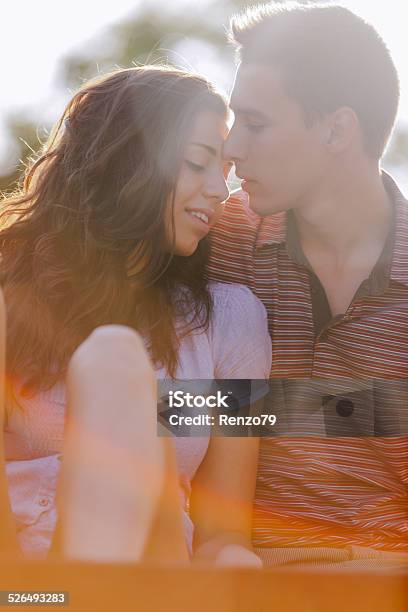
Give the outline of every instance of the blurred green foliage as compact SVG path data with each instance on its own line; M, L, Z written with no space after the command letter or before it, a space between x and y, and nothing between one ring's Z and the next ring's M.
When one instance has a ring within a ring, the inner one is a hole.
M58 76L56 86L63 91L73 93L88 79L118 66L124 67L147 62L151 63L164 60L180 65L181 57L174 53L179 43L189 39L205 42L215 49L220 58L229 60L232 68L233 58L232 49L226 43L225 31L231 15L245 6L257 4L258 2L243 0L229 0L222 2L211 0L199 3L187 11L184 5L165 3L161 0L145 0L135 7L134 13L101 32L86 48L82 47L75 53L62 58L56 72ZM37 125L38 119L31 116L29 110L20 115L9 115L6 126L10 143L10 153L18 160L13 168L5 172L0 169L0 191L5 192L10 191L22 176L23 171L34 151L39 150L51 126L42 124L40 130Z
M174 3L165 3L161 0L145 0L126 19L115 24L100 34L88 48L81 48L76 53L62 59L58 68L58 81L56 85L64 91L75 92L83 82L100 72L104 72L117 66L125 67L135 64L165 60L178 65L183 64L183 53L178 54L177 49L182 43L189 40L198 41L210 46L215 51L212 60L232 71L233 67L233 49L226 41L226 30L230 17L245 6L256 5L259 1L243 0L207 0L186 9L186 5ZM2 175L0 170L0 191L10 191L19 179L30 156L40 148L50 126L44 125L39 129L32 116L28 113L20 116L10 116L6 127L11 137L11 149L16 151L19 161L12 170ZM388 149L387 158L388 164L401 166L408 163L408 130L396 133ZM186 66L190 58L185 55Z

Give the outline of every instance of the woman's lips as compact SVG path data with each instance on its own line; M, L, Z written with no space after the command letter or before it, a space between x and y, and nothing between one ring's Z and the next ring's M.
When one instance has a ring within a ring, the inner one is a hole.
M207 222L201 219L197 216L193 214L191 214L191 211L186 210L186 213L193 224L203 232L206 233L210 230L210 222Z
M187 212L192 216L196 218L198 218L202 221L207 224L209 223L209 213L207 212L199 211L195 210L191 210L187 209Z

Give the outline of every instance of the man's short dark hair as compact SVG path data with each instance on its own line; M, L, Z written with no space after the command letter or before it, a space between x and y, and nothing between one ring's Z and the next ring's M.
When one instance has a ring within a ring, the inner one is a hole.
M378 159L382 156L393 127L399 103L399 81L397 72L389 51L384 42L374 27L344 7L326 4L271 3L246 10L231 20L230 38L237 48L239 60L245 63L265 63L271 65L281 73L287 92L302 105L308 120L330 113L343 106L351 107L358 117L362 131L366 153L371 157Z

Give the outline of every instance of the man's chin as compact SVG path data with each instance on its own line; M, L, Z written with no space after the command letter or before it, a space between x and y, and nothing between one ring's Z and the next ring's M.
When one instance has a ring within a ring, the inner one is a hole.
M251 210L259 216L263 217L275 214L282 211L287 208L283 205L279 206L279 202L275 202L270 198L263 197L255 195L249 195L249 206Z

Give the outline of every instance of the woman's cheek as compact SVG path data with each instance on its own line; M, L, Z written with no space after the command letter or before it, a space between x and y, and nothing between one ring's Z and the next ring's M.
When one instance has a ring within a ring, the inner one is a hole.
M179 180L177 184L176 191L176 207L184 208L188 205L189 201L193 198L199 193L200 189L200 181L197 176L194 175L192 171L187 170L183 170L180 175Z

